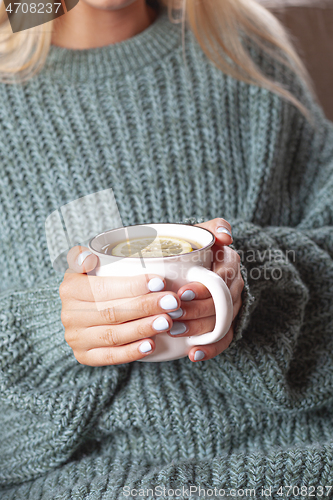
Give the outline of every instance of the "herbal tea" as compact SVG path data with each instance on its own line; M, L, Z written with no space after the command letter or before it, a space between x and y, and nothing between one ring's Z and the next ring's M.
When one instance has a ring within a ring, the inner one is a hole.
M105 245L102 249L103 253L118 257L132 257L136 258L167 257L189 253L202 247L202 246L194 242L176 237L160 236L154 239L146 237L132 239L123 241L115 245L111 244Z

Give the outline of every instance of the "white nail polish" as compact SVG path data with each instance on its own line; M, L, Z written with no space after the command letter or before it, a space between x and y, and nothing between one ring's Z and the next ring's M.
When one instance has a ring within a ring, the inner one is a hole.
M195 352L194 359L195 361L199 361L203 359L205 357L205 353L203 351L199 350Z
M146 353L151 351L152 349L152 347L149 341L144 341L139 347L140 352L142 353Z
M148 287L151 292L155 292L162 291L164 288L164 282L159 278L152 278L148 283Z
M157 331L163 331L168 330L170 326L169 325L168 321L163 317L158 317L153 323L153 328Z
M166 310L170 310L178 308L178 303L176 299L173 295L165 295L160 301L160 305L162 309Z
M168 314L173 320L176 319L180 318L183 314L184 313L182 308L177 309L176 311L170 312Z
M185 333L187 329L187 325L181 322L174 322L174 323L170 331L170 334L173 335L180 335Z
M194 299L195 297L195 293L191 290L187 290L180 296L181 300L186 301L190 301Z
M77 261L77 262L80 267L88 256L92 255L92 251L91 253L88 249L87 251L85 251L78 256Z
M218 233L224 233L228 235L232 238L232 234L229 231L229 230L223 227L218 227L217 230Z

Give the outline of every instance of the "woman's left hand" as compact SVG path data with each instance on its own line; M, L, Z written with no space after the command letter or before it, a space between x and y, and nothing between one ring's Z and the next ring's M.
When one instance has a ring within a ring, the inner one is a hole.
M218 218L198 225L200 227L208 229L215 235L216 241L212 248L213 252L213 263L212 270L218 274L226 283L230 291L233 303L233 322L228 332L222 339L215 343L202 346L196 346L192 347L188 355L191 361L208 360L218 355L228 348L233 338L233 329L236 317L242 305L241 295L244 287L244 282L240 270L240 255L228 246L232 243L232 229L229 223L225 219ZM196 282L192 282L181 287L178 291L178 295L181 299L181 309L169 314L173 320L173 326L169 335L173 333L179 336L188 336L204 334L213 330L215 325L215 309L213 300L210 293L206 287L200 283Z

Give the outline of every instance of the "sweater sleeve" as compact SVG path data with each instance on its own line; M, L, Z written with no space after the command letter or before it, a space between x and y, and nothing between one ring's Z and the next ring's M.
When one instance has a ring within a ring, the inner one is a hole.
M0 295L0 406L1 410L0 471L0 487L29 479L33 476L44 473L60 464L65 462L75 449L79 447L84 435L92 428L101 410L116 393L119 381L130 369L129 365L110 366L108 370L80 365L74 357L72 351L64 340L64 329L60 320L61 304L59 293L59 283L55 280L26 290L12 290ZM30 435L34 428L34 437Z
M268 343L272 354L293 372L300 368L297 358L306 346L318 352L332 336L333 298L333 124L325 118L324 113L303 88L300 94L301 99L312 113L314 121L311 125L296 109L294 113L292 143L297 145L292 162L281 176L281 200L274 209L269 221L248 220L241 218L229 219L233 229L234 247L241 257L242 273L245 278L244 304L237 321L234 340L251 336L253 342ZM267 213L269 213L271 200L267 200Z
M332 337L333 295L333 123L326 119L322 110L315 102L303 84L296 80L294 75L292 82L294 92L311 112L313 119L311 124L292 104L284 103L281 108L287 111L291 135L280 149L284 159L284 166L276 177L277 186L271 181L271 196L266 187L260 200L260 212L265 217L250 216L228 217L224 214L215 214L227 219L232 226L233 240L232 248L238 252L241 258L241 273L245 284L242 296L243 304L236 321L232 346L243 337L245 341L266 344L272 356L277 356L287 367L303 342L309 347L316 337L317 347ZM204 222L204 218L189 219L189 223ZM268 179L262 179L263 184Z

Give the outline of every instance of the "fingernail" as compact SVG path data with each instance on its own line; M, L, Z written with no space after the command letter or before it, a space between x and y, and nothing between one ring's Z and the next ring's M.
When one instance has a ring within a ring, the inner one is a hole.
M170 310L178 308L178 303L176 299L173 295L165 295L160 301L160 305L162 309L166 310Z
M164 286L164 282L159 278L152 278L148 283L148 287L151 292L157 292L163 290L165 285Z
M157 331L169 330L170 326L167 320L163 317L158 317L153 323L153 328Z
M177 309L176 311L170 312L168 314L171 318L172 319L176 319L180 318L183 314L184 312L182 308Z
M194 299L195 297L195 293L191 290L187 290L180 296L181 300L186 301L190 301Z
M88 249L87 251L85 251L78 256L77 261L77 262L80 267L88 256L92 255L92 251L91 253Z
M185 333L187 329L187 325L181 322L174 322L174 323L170 331L170 334L173 335L180 335Z
M152 347L149 341L144 341L139 347L140 352L142 353L146 353L151 351L152 349Z
M223 227L218 227L217 229L217 233L224 233L228 235L232 238L232 234L229 231L229 230Z
M194 358L195 361L199 361L203 359L205 357L205 353L203 351L199 350L198 349L195 353Z

